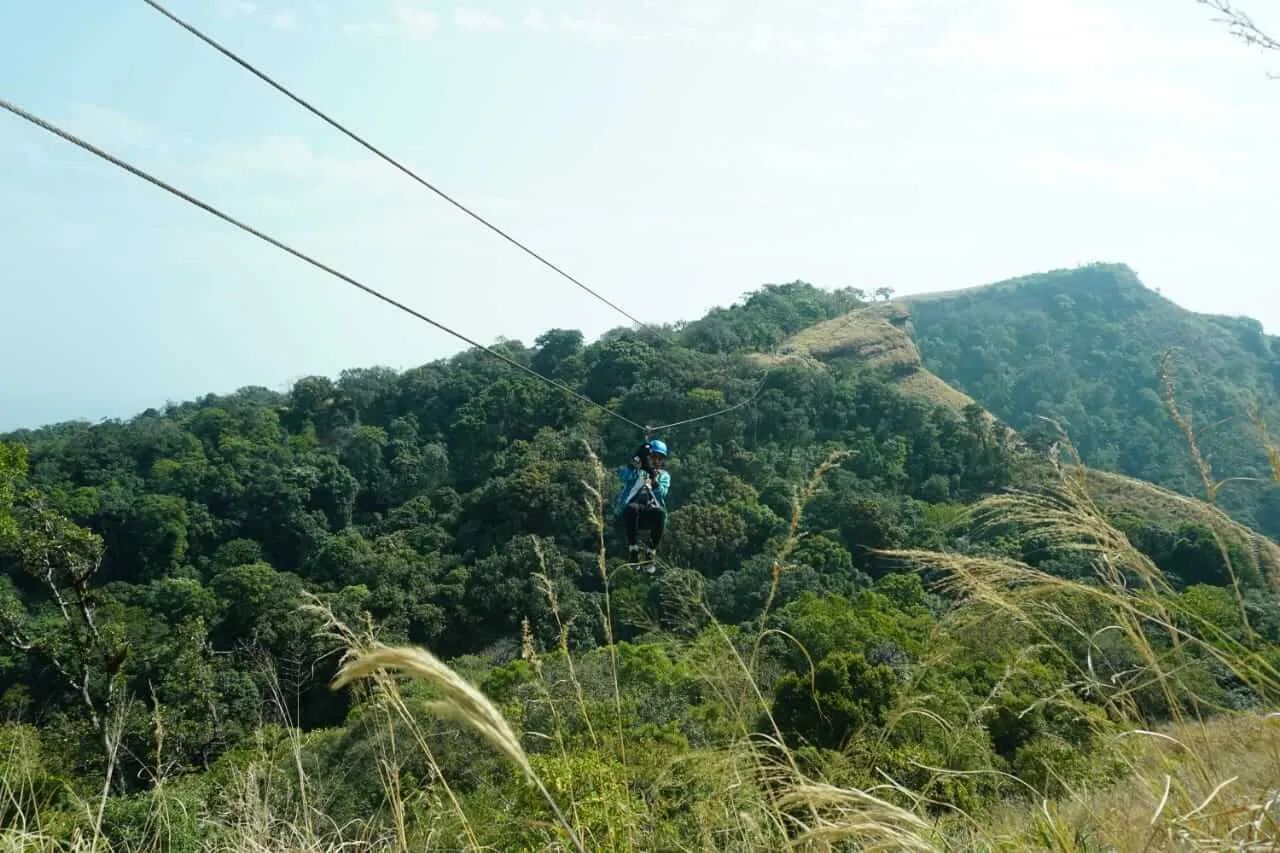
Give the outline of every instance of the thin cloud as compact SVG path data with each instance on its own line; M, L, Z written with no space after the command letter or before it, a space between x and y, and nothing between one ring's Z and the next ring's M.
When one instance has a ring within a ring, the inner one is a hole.
M845 67L870 61L882 53L891 40L901 37L901 32L926 20L917 0L868 0L860 7L848 8L834 3L813 8L811 3L803 3L804 11L765 6L745 15L739 6L724 0L647 0L639 6L632 4L584 4L549 13L542 7L529 7L522 18L525 29L541 33L552 32L593 43L643 43L667 48L678 45L699 50L713 49L782 56L797 62L834 67ZM933 5L952 5L960 0L933 0Z
M247 0L219 0L219 7L223 14L232 16L241 15L251 15L255 13L257 9L256 4Z
M833 164L830 157L823 153L810 148L790 143L766 140L761 140L754 145L754 156L760 167L772 173L792 178L821 179L829 179L833 170Z
M1235 121L1265 122L1269 112L1261 105L1230 102L1211 95L1205 88L1139 76L1090 74L1073 76L1054 86L1020 90L1013 89L991 94L992 103L1017 113L1056 116L1087 114L1109 114L1120 117L1149 119L1153 116L1180 120L1193 127L1203 127Z
M337 155L324 152L300 136L269 135L247 142L197 141L171 133L112 108L95 104L79 103L57 122L107 152L116 154L181 185L187 183L225 185L245 181L248 188L261 188L266 196L281 190L296 198L300 191L337 192L349 198L408 198L422 195L420 189L391 167L371 155Z
M342 25L342 32L352 35L361 35L365 34L377 36L385 35L388 31L387 25L380 22L375 22L359 23L351 22Z
M545 11L540 8L530 8L526 14L524 20L526 27L537 32L545 32L550 30L550 26Z
M147 150L154 152L165 152L167 147L154 127L113 108L87 103L78 103L73 106L71 113L65 120L65 124L69 129L96 145L110 151Z
M1257 191L1260 187L1253 180L1242 180L1244 163L1229 162L1242 159L1220 151L1213 156L1201 146L1168 143L1126 155L1102 155L1046 151L1022 157L1016 164L1016 171L1030 181L1046 187L1088 192L1120 190L1130 194L1153 198L1172 198L1184 196L1188 192L1215 195Z
M23 170L31 171L51 165L54 161L50 141L44 133L33 128L22 127L16 122L5 122L0 128L0 158L10 163L20 164ZM12 190L6 185L6 194Z
M619 27L639 41L681 43L768 56L780 56L799 63L841 68L864 64L881 58L895 42L910 41L924 25L936 26L942 15L963 0L930 0L927 10L920 0L865 0L851 5L801 0L789 7L764 4L745 15L739 5L720 0L696 0L686 3L664 2L654 3L654 11L622 20Z
M927 5L919 0L863 0L861 9L865 19L881 27L893 29L901 27L916 26L926 21L928 11L923 7Z
M887 43L889 36L887 30L872 28L852 28L828 33L817 33L814 39L814 58L825 64L839 66L869 62L876 58L880 49Z
M594 43L612 42L617 41L622 37L622 30L616 23L598 14L580 15L562 14L557 18L556 25L559 30L584 38Z
M436 34L440 27L440 20L434 13L405 6L398 6L392 10L392 16L398 28L398 32L411 40L420 41L427 40Z
M1233 46L1211 40L1182 38L1123 18L1116 10L1074 0L1038 0L1034 3L1015 0L987 8L980 20L974 20L943 33L924 55L940 65L956 64L1000 72L1017 71L1071 75L1095 74L1109 69L1198 58L1231 57Z
M279 30L290 31L296 29L298 25L298 19L296 14L292 11L286 10L273 15L270 20L270 26Z
M416 188L400 174L373 156L337 156L318 151L305 139L295 136L267 136L249 143L219 143L205 147L201 152L187 152L184 158L193 171L225 183L245 180L268 191L288 188L290 195L296 195L298 190L336 192L358 197L379 196L410 196Z
M458 29L470 31L488 31L503 29L503 19L499 16L486 10L464 7L455 7L453 17L454 24Z
M795 33L763 24L756 24L753 33L746 39L746 46L751 50L758 53L768 53L779 52L794 58L802 58L806 53L806 46L805 39Z

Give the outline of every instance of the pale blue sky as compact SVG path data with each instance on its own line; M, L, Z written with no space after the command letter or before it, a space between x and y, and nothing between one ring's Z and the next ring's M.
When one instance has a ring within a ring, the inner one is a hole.
M170 0L171 7L646 321L691 319L764 283L804 279L826 287L891 285L901 293L951 289L1094 260L1130 263L1147 284L1191 309L1253 316L1279 334L1280 86L1280 60L1237 45L1194 0L769 0L499 0L464 6L430 0ZM148 406L256 383L282 389L299 376L365 365L411 366L456 351L459 343L7 114L0 115L0 307L0 430L77 417L128 416ZM592 337L624 320L329 128L136 0L3 0L0 4L0 75L5 96L482 341L532 338L550 326L577 327ZM1255 17L1280 29L1274 3L1255 0Z

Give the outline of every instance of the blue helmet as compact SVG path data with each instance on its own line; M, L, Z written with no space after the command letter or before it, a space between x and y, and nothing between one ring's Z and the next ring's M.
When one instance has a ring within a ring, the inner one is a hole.
M649 442L650 452L658 454L664 457L668 456L668 447L664 442L658 439L654 439Z

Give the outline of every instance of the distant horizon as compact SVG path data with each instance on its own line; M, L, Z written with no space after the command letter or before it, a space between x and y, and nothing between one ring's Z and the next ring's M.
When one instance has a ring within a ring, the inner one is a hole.
M128 421L150 410L162 411L170 405L177 406L211 395L220 397L229 396L249 388L263 388L272 392L287 395L296 382L308 376L324 377L337 382L341 371L384 368L392 370L399 374L436 362L446 361L472 348L462 343L458 348L442 356L416 363L401 365L381 363L353 364L332 373L303 373L271 383L260 381L248 381L227 390L193 391L181 398L170 397L150 404L127 404L115 407L118 414L88 415L34 423L28 422L6 421L0 412L0 435L29 431L71 423L93 424L111 421ZM891 302L922 296L939 296L944 298L1009 283L1025 278L1096 267L1124 267L1133 272L1142 286L1177 308L1202 317L1244 318L1259 322L1268 337L1280 340L1280 335L1276 335L1255 317L1245 314L1233 314L1199 311L1186 307L1143 281L1141 274L1125 261L1087 261L1073 266L1039 270L993 281L935 290L899 293L895 288ZM893 287L889 284L860 287L856 285L825 285L798 277L780 281L757 284L732 303L715 305L697 317L687 317L666 321L670 325L682 322L696 322L716 310L740 303L748 296L768 286L800 281L829 292L848 287L861 289L871 298L877 286ZM597 341L606 334L626 326L619 324L593 335L584 335L584 343L589 344ZM486 340L480 336L470 335L487 346L492 346L497 340ZM524 346L533 347L531 340L518 340Z

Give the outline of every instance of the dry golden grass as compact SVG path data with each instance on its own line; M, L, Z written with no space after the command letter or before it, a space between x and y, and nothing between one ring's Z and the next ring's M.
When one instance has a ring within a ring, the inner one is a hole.
M1236 546L1251 561L1251 565L1267 582L1272 591L1280 594L1280 544L1231 519L1225 512L1200 500L1124 475L1088 468L1086 475L1090 492L1098 503L1111 511L1138 515L1154 523L1169 526L1184 524L1202 525L1212 530L1226 542Z
M810 825L803 826L790 843L792 847L800 849L821 849L839 842L855 843L859 851L913 851L931 853L941 849L933 839L935 829L929 820L917 813L892 804L868 791L825 784L801 782L792 786L779 802L780 808L787 809L803 806L816 814Z
M757 355L757 361L773 365L789 358L815 368L822 368L824 360L845 357L855 357L870 370L888 370L893 383L907 395L958 411L976 402L924 368L919 351L907 331L901 326L910 316L900 304L889 302L869 305L803 330L782 343L778 355Z
M897 387L906 394L934 405L946 407L959 412L975 402L972 398L947 383L935 374L921 367L914 372L896 381ZM987 413L988 420L993 418Z
M799 332L783 344L781 351L797 351L822 359L853 355L872 367L891 367L897 365L920 365L919 351L906 332L892 324L906 319L906 314L886 302L856 309L842 316L815 325Z
M993 811L986 839L976 840L970 849L1083 852L1088 851L1268 851L1280 849L1280 719L1273 715L1223 716L1208 722L1193 722L1128 734L1130 771L1113 783L1060 800L1029 805L1007 805Z
M1271 438L1268 428L1259 407L1252 413L1252 420L1259 434L1261 442L1271 467L1274 479L1280 483L1280 444L1276 444Z
M368 678L388 670L405 673L437 688L443 693L444 698L429 704L429 709L443 719L454 720L470 727L495 749L512 761L540 791L577 850L585 853L585 849L559 807L532 766L517 736L505 718L485 695L451 668L424 649L408 647L377 647L364 651L358 651L344 664L334 684L337 689L356 680Z
M1076 786L1065 796L1003 808L984 826L956 821L948 838L961 849L1082 851L1280 849L1280 726L1275 714L1221 714L1207 721L1199 715L1212 704L1198 696L1195 683L1184 681L1179 665L1153 643L1156 636L1168 636L1173 648L1192 648L1230 672L1270 703L1280 696L1280 675L1266 657L1224 635L1193 614L1179 609L1158 569L1110 524L1079 485L1085 480L1073 471L1058 489L1043 493L1012 493L982 502L972 514L979 527L1011 525L1055 547L1093 555L1096 575L1085 583L1052 576L1019 562L915 551L885 551L884 556L947 573L942 586L964 600L952 628L986 626L1029 627L1042 644L1058 648L1076 667L1074 682L1063 689L1091 693L1123 730L1119 738L1137 741L1126 751L1128 771L1121 780L1096 790ZM1101 607L1106 628L1118 631L1138 660L1128 669L1103 680L1092 669L1098 635L1070 617L1072 600ZM1154 684L1178 723L1151 730L1134 695ZM1088 638L1088 656L1071 655L1057 638L1064 635Z

